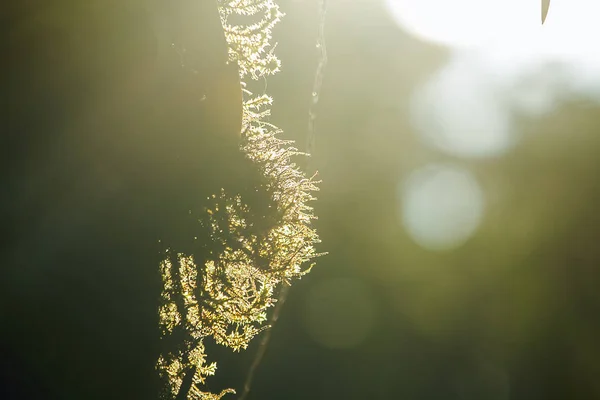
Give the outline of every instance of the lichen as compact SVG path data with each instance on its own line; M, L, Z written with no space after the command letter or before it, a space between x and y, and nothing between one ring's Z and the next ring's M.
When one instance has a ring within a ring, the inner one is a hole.
M250 188L225 188L203 200L197 223L207 242L199 244L205 249L201 257L166 250L160 268L163 284L159 317L164 350L155 365L165 384L164 398L175 398L182 389L186 399L218 400L227 393L235 393L233 389L227 389L217 394L202 390L207 377L216 373L216 362L207 363L204 341L208 338L235 351L246 349L251 339L266 328L267 314L276 301L274 294L280 285L288 285L310 271L313 259L320 255L314 250L319 238L312 224L315 217L309 203L314 200L312 193L318 190L314 176L308 177L292 162L295 156L307 156L292 146L293 142L280 139L281 130L267 121L273 99L266 94L254 95L243 83L277 73L281 63L274 54L270 31L283 15L273 0L234 0L219 2L219 11L229 49L229 60L238 64L244 90L242 140L240 148L262 178ZM259 21L246 24L232 24L233 18ZM266 201L257 201L255 193L263 194ZM182 388L187 378L189 389Z

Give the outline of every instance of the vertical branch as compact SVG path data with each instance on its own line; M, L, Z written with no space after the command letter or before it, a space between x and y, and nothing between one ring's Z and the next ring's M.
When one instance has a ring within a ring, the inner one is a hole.
M268 329L263 336L256 354L250 367L244 384L243 391L238 400L245 400L250 391L255 372L263 358L270 340L273 325L276 323L290 288L287 284L283 284L278 300L271 317Z
M324 72L328 61L326 49L325 32L325 26L327 6L327 0L319 0L318 28L316 46L319 53L319 59L316 70L311 95L311 102L309 108L309 116L306 145L306 151L309 155L313 155L316 142L315 123L317 116L316 110L318 103L324 77ZM288 296L290 287L284 283L278 297L277 303L269 321L269 329L265 333L260 343L259 347L248 372L244 385L243 391L238 400L245 400L250 391L254 375L266 352L270 339L273 327L278 319L282 308ZM310 169L310 158L306 157L305 169L307 173Z
M193 383L193 379L196 373L197 367L195 366L191 366L186 370L178 393L175 400L187 400L189 392ZM186 360L186 363L189 363L189 360Z
M179 270L174 267L164 279L165 290L177 291L176 296L161 313L161 324L182 333L181 344L173 346L177 352L167 352L168 360L161 354L157 363L163 375L168 376L171 390L166 396L179 399L187 397L199 400L217 400L227 393L234 393L230 388L218 394L201 391L197 385L204 384L204 378L215 373L216 363L207 364L202 340L207 337L236 351L246 348L250 340L258 334L271 305L276 302L273 293L279 289L279 297L269 321L270 328L277 321L286 298L291 280L309 272L311 267L301 270L301 264L321 255L315 252L314 244L321 242L309 221L315 218L306 203L315 199L310 193L317 190L313 176L309 178L290 160L301 152L287 145L291 143L277 138L281 130L264 119L270 115L271 98L267 95L255 96L247 90L243 91L250 97L243 101L244 140L240 149L261 179L252 182L252 188L241 181L231 182L226 189L214 192L201 212L202 218L198 221L207 234L204 238L213 251L195 259L178 252ZM276 73L281 65L270 42L272 29L283 15L274 0L218 0L217 4L228 48L230 63L240 67L235 81L237 86L244 78L256 80ZM178 39L181 61L192 72L212 69L224 70L227 65L206 65L201 58L200 44L187 39L195 32L190 26L191 33L184 29ZM245 382L242 399L250 392L253 377L267 349L271 332L262 338ZM253 18L260 21L250 24L229 24L228 16ZM180 249L185 242L194 251L185 238L187 233L172 239ZM206 99L220 105L218 96L211 96L209 81L206 86ZM264 194L268 204L257 204L254 191ZM324 60L323 56L320 65L315 90L319 90ZM318 48L324 55L321 26ZM223 85L217 81L214 87L222 91ZM183 308L172 301L183 299ZM170 282L170 274L180 285ZM219 114L216 119L229 120ZM187 4L193 0L177 0ZM217 0L201 0L208 4ZM213 302L219 306L212 309ZM210 118L211 111L205 108Z

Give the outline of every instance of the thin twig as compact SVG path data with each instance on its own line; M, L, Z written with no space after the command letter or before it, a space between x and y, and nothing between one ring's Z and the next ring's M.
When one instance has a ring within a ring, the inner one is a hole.
M278 318L289 291L290 285L283 284L275 307L270 321L270 326L263 336L256 354L250 367L245 381L243 391L238 400L245 400L250 391L255 371L256 371L267 349L273 327Z
M319 0L320 10L317 41L316 46L320 55L315 74L311 96L311 101L309 107L309 117L307 135L307 141L306 145L308 154L313 155L316 142L315 126L315 122L317 118L317 114L316 109L319 101L324 75L324 71L328 61L325 38L325 25L327 6L327 0ZM307 172L310 158L307 158Z

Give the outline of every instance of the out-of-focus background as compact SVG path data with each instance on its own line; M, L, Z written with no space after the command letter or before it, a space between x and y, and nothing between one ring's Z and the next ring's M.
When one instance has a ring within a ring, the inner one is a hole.
M540 0L327 0L325 35L328 60L316 110L316 143L309 167L323 179L314 206L324 255L310 274L292 286L247 399L322 400L600 400L600 179L600 94L599 3L594 0L553 0L544 27L540 23ZM152 380L159 342L155 301L160 289L156 232L186 236L186 227L170 214L223 180L244 181L243 168L235 137L216 136L215 125L239 117L239 90L234 81L228 118L206 110L197 115L195 79L181 72L180 58L162 37L157 48L151 21L136 8L144 1L48 2L11 2L13 9L36 10L38 16L20 28L21 40L2 39L0 46L11 49L8 74L0 73L2 90L19 96L3 99L14 128L1 158L6 182L1 194L3 236L14 238L1 244L0 311L0 397L67 399L148 399L155 393ZM286 15L273 32L282 72L269 79L266 91L275 98L271 120L302 150L306 147L309 109L318 60L319 0L277 0ZM260 341L258 337L244 353L234 353L207 341L208 362L218 362L217 374L207 380L208 389L241 388ZM198 48L224 50L223 37L197 39ZM172 21L189 20L191 2L179 2ZM56 17L70 28L66 31L35 28ZM210 70L201 84L218 84L221 71ZM110 12L97 18L93 11L104 7Z
M311 164L323 180L315 205L323 250L328 251L311 274L292 288L249 398L306 399L493 400L600 399L600 217L598 207L600 203L600 50L597 45L599 4L591 0L552 0L546 24L540 25L540 0L438 0L328 0L325 29L328 60L323 89L319 97L315 152ZM269 81L269 91L275 96L273 120L304 147L313 75L317 64L318 1L314 0L281 0L282 9L287 15L274 32L283 71ZM222 360L212 386L226 385L242 369L233 355ZM241 358L250 359L256 344Z

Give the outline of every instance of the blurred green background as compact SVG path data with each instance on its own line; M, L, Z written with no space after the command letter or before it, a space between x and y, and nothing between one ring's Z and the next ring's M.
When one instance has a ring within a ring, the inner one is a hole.
M593 40L599 32L592 20L598 7L586 0L553 1L546 25L539 27L539 1L473 1L327 0L326 37L328 62L317 108L316 145L310 164L322 180L314 207L324 255L310 274L293 285L247 399L502 400L600 400L600 225L599 136L600 57ZM72 115L57 115L57 99L39 97L39 119L23 118L34 139L15 139L32 158L6 161L7 193L3 228L16 238L1 247L9 271L2 281L4 326L2 368L10 370L0 387L63 387L64 398L78 398L76 393L138 393L155 359L155 299L160 283L154 273L156 253L147 216L157 210L168 229L178 230L158 200L176 175L175 189L166 195L171 202L195 193L196 170L180 174L186 164L165 167L155 161L183 144L191 159L206 140L188 134L196 121L161 117L173 130L147 129L157 136L118 136L132 132L129 125L111 136L94 111L80 125L93 128L88 138L65 132L72 153L44 136L46 127ZM268 80L267 92L275 97L271 121L302 149L306 146L309 107L318 54L319 1L315 0L278 0L286 16L273 32L283 71ZM218 373L207 381L209 389L240 388L258 347L258 339L241 355L207 342L208 361L218 361ZM113 109L141 103L131 121L158 112L145 104L144 75L129 88L116 80ZM120 34L130 36L140 72L152 56L146 32L122 21L110 43L119 50ZM231 160L214 136L215 147L202 148L207 179ZM72 88L74 75L53 75L51 69L44 81L54 91L67 81L76 96L85 89ZM159 102L173 112L190 104L175 88ZM92 65L105 56L100 50L88 57ZM74 362L63 371L60 357ZM171 84L179 89L189 81Z

